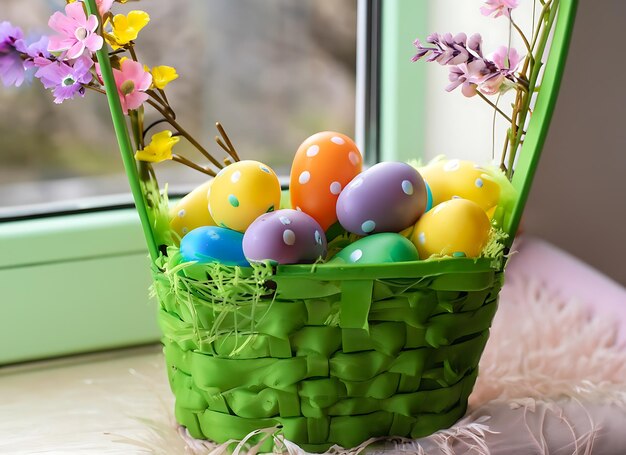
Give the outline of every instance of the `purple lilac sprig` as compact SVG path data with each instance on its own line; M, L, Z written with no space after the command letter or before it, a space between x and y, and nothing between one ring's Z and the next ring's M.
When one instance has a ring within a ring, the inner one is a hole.
M512 86L520 82L515 74L520 58L518 52L512 48L500 48L490 59L484 56L482 46L482 36L477 33L472 35L468 38L465 33L459 33L455 35L448 33L443 34L433 33L427 37L425 46L417 39L413 42L418 51L412 59L413 63L423 58L428 62L436 62L443 66L450 66L449 80L450 84L446 87L446 91L452 91L460 86L463 94L467 97L472 97L479 91L484 94L491 95L497 93L502 89Z
M492 54L487 56L483 53L481 36L477 33L468 38L464 33L453 35L449 33L429 35L424 44L418 40L414 42L417 52L412 58L414 62L423 59L429 62L436 62L449 68L447 91L452 91L459 87L465 96L470 97L477 95L511 123L505 137L500 166L510 180L513 175L513 169L517 153L524 140L526 123L531 113L531 107L535 96L541 86L541 69L544 64L543 60L551 32L555 26L560 0L546 0L539 3L532 2L533 22L532 30L527 35L512 18L512 13L519 5L519 0L484 0L480 11L482 15L496 18L503 17L509 21L509 44L514 30L523 42L527 52L523 58L513 47L501 46ZM508 115L489 99L488 95L500 94L510 89L515 90L515 100L511 103L512 113Z
M5 21L0 23L0 78L5 86L21 86L24 81L26 71L24 67L21 53L17 48L23 40L24 36L23 31L18 27L13 26L10 22Z

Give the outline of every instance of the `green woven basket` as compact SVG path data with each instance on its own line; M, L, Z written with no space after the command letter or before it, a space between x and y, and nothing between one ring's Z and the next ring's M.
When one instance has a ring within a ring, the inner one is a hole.
M269 268L232 269L221 265L181 265L176 248L170 247L166 255L161 254L138 177L129 135L113 80L106 48L98 54L121 152L151 254L169 380L176 398L175 417L194 437L222 442L242 439L254 430L276 427L284 437L311 451L324 451L334 444L352 448L371 437L390 435L417 438L450 426L465 413L468 398L477 377L479 360L486 343L503 279L505 257L473 259L453 258L404 263L372 265L298 265ZM505 243L510 248L524 208L557 97L578 1L561 0L557 23L540 91L512 181L518 195L503 227L509 236ZM94 0L87 0L92 12L95 8ZM263 449L270 449L273 442L270 438Z
M502 284L502 259L456 259L377 265L350 266L320 265L313 272L311 266L285 266L268 276L245 271L235 280L221 278L220 268L195 265L177 270L177 255L159 261L154 276L160 303L159 321L164 334L165 353L170 383L176 396L176 418L195 437L221 442L242 438L254 430L282 425L282 435L309 451L324 451L334 444L350 448L373 436L391 435L420 437L451 425L465 413L468 398L477 376L477 367L497 305L497 296ZM272 286L256 286L269 280Z

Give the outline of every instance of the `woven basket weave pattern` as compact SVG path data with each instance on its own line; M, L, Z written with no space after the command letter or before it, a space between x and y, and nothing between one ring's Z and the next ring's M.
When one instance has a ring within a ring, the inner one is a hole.
M193 284L208 276L201 266L171 274L155 272L155 283L161 306L159 320L162 329L170 383L176 397L176 415L179 422L188 428L192 436L222 442L242 438L255 429L282 425L283 436L312 451L322 451L334 444L352 447L373 436L390 435L420 437L451 425L463 415L477 374L477 367L497 305L497 296L502 283L502 273L496 269L408 278L368 279L324 281L314 277L282 281L280 273L274 277L278 285L275 298L260 298L255 306L234 307L219 301L227 290L222 287L216 296ZM341 314L345 304L356 310L349 316ZM220 320L221 333L215 333L216 318Z

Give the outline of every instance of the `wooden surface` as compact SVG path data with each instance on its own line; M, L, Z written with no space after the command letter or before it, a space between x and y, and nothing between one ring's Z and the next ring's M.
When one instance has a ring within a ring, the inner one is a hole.
M168 447L169 453L185 453L184 444L176 432L172 414L173 400L167 381L161 346L154 346L109 352L0 368L0 453L13 455L40 453L52 454L97 453L102 454L159 453L158 447ZM144 441L147 447L140 447Z

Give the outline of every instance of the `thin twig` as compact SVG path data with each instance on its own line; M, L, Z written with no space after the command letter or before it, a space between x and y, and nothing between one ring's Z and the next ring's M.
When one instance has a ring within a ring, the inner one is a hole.
M106 95L106 91L98 87L91 85L84 85L82 86L86 88L95 91L102 94Z
M231 150L228 147L222 140L219 136L215 136L215 140L220 147L227 153L230 155L231 154Z
M176 130L201 152L209 161L219 169L224 168L223 164L216 160L204 147L200 144L174 119L159 105L152 100L148 99L146 102L156 109L166 120L169 124L173 126Z
M138 62L138 59L134 48L134 44L131 40L131 42L128 47L128 50L132 58L135 62Z
M213 170L200 166L181 156L176 154L172 154L172 160L187 166L201 172L214 177L217 175Z
M169 108L170 105L168 99L164 90L159 88L157 88L158 91L161 95L163 99ZM173 110L172 111L173 113Z
M156 121L155 121L148 125L143 132L144 139L145 137L149 131L151 129L159 124L166 122L168 121L165 119L161 119Z
M114 51L110 52L109 53L109 57L112 57L116 55L121 54L127 51L125 50L127 49L121 48Z
M161 104L162 107L167 110L167 111L173 119L176 119L176 115L172 108L169 105L166 100L162 99L154 90L147 90L146 93Z
M230 155L234 160L235 161L240 161L240 159L237 152L230 139L220 122L216 122L216 126L220 134L226 143L226 144L230 150Z

